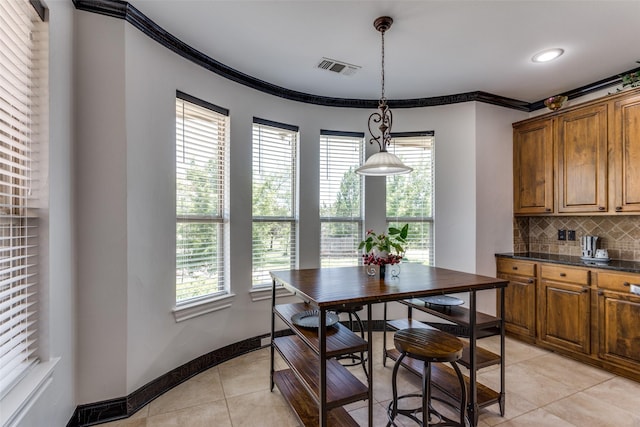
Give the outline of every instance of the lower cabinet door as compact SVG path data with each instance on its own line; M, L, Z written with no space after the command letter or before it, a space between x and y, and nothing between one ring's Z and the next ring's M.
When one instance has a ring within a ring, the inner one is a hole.
M505 309L504 318L506 331L526 337L535 338L535 311L536 289L535 278L518 276L503 274L497 276L502 279L509 280L509 284L505 290Z
M640 371L640 297L619 293L603 291L599 291L598 298L598 317L599 345L598 354L600 358Z
M543 342L559 348L589 354L590 350L590 290L587 286L544 280L540 281L538 320L539 318L539 339Z

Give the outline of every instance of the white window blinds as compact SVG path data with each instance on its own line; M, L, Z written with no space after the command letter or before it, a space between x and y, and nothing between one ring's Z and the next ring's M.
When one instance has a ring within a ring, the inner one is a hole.
M39 127L46 112L46 25L42 22L29 1L0 1L0 278L0 398L6 394L26 373L37 360L38 322L38 267L37 250L39 230L37 214L38 152L43 142Z
M297 151L298 131L297 127L254 118L253 128L252 175L253 206L252 211L252 286L259 286L271 284L269 271L296 268L297 211L296 207L297 189L296 181L297 177Z
M362 164L364 153L364 134L329 131L322 130L320 140L320 181L321 267L355 266L359 264L361 259L358 249L358 245L362 238L363 217L362 213L363 205L363 177L355 173L355 169Z
M227 174L226 167L227 147L228 111L178 92L176 103L176 303L182 303L209 296L225 291L225 246L226 242L225 235L227 204Z
M407 165L414 169L412 173L403 175L388 176L386 180L386 208L388 225L399 228L408 222L409 230L407 249L403 262L415 262L430 265L434 264L433 243L434 162L434 140L433 131L392 135L391 151L395 154Z

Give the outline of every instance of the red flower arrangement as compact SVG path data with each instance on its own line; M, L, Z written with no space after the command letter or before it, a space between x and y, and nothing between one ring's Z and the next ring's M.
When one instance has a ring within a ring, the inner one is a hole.
M363 259L363 263L366 265L388 265L386 264L393 265L399 263L403 259L402 255L389 254L386 258L382 258L378 257L371 253L367 253L362 255Z
M364 248L363 261L364 265L376 265L380 266L398 264L402 259L405 251L404 246L407 242L408 228L408 224L406 224L400 229L391 226L387 233L376 234L373 230L367 230L366 239L359 243L359 250Z

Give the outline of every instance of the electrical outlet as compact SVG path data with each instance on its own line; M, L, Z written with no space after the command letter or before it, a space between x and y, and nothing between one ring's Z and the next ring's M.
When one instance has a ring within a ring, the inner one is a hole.
M558 230L558 240L566 240L566 230L565 230L561 229L563 230Z
M567 239L570 241L575 241L576 239L576 234L575 230L568 230L568 235Z

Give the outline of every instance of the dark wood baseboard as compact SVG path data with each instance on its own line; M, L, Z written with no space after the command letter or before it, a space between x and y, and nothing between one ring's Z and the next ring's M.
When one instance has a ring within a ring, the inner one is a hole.
M93 403L78 405L66 427L86 427L127 418L131 416L153 400L174 387L203 372L210 368L237 357L264 347L261 343L262 339L270 336L269 333L234 343L201 356L176 368L153 380L126 396ZM372 326L374 331L382 331L384 322L380 320L374 320ZM292 330L287 329L276 332L276 336L292 335ZM366 319L363 326L368 327Z

